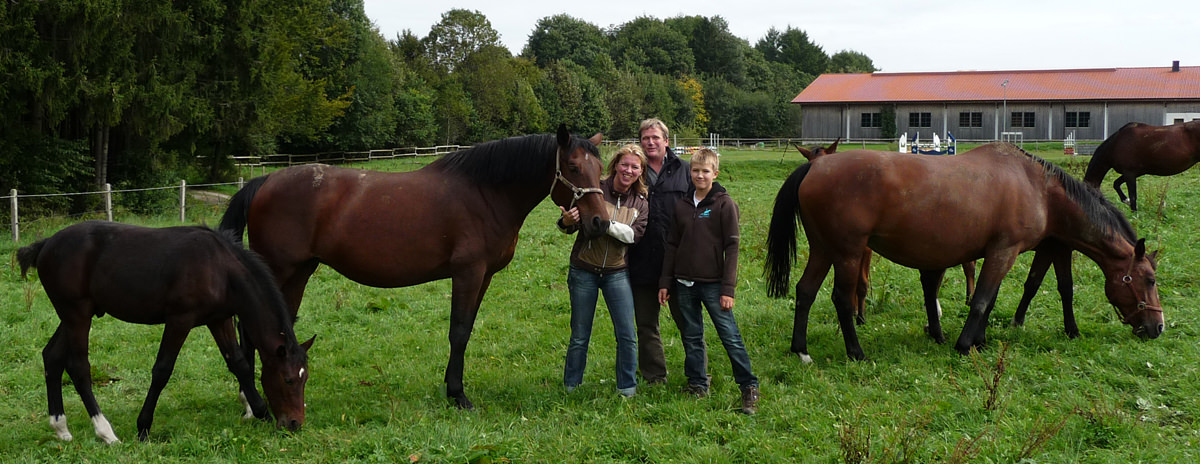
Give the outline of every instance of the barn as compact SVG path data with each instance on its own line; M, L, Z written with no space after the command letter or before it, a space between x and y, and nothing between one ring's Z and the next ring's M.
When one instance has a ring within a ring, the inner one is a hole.
M902 134L929 139L934 133L944 137L951 133L958 141L1022 140L1103 140L1129 122L1164 124L1200 119L1200 66L1181 67L1177 60L1170 66L1160 67L1050 70L843 74L822 74L791 101L802 106L801 137L808 140L857 139L892 140Z

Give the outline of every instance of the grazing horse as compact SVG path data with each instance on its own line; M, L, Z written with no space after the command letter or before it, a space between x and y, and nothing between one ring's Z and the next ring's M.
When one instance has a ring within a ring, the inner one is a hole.
M100 221L88 221L67 227L54 235L18 250L17 256L23 277L29 268L36 267L41 282L61 321L43 352L50 422L60 440L72 440L63 411L62 374L67 371L91 418L97 435L108 444L119 441L93 396L88 347L92 318L108 314L122 321L139 324L164 325L164 333L153 369L150 389L137 420L138 438L147 439L158 398L171 376L181 347L192 328L207 325L254 415L267 420L269 413L254 384L253 371L238 346L232 316L240 318L243 332L259 349L263 360L262 386L277 426L298 431L305 419L304 389L307 378L307 352L313 340L298 344L285 303L265 265L231 238L204 227L174 227L157 229Z
M1168 176L1181 173L1200 161L1200 119L1189 122L1164 126L1155 126L1136 122L1127 124L1100 144L1092 156L1085 173L1084 181L1095 187L1099 187L1110 168L1120 175L1113 181L1113 187L1121 201L1128 203L1132 211L1137 211L1137 195L1136 178L1142 175ZM1128 185L1128 198L1121 188L1121 184Z
M791 350L809 360L806 336L809 310L830 267L834 268L833 300L850 358L864 359L854 327L861 262L867 248L901 265L920 270L923 285L940 278L945 269L971 260L984 259L963 330L955 346L961 354L984 344L987 323L1000 283L1020 252L1029 250L1051 237L1097 262L1105 276L1105 295L1137 336L1155 339L1163 330L1163 317L1155 284L1154 253L1146 254L1144 240L1138 240L1129 221L1096 191L1070 177L1058 167L1008 144L998 143L982 146L974 156L926 157L857 149L802 165L786 180L777 196L767 240L767 267L768 295L786 296L791 265L795 258L796 220L801 219L809 244L809 260L796 287L795 320ZM925 301L930 335L939 342L944 340L935 305Z
M598 187L602 168L598 150L600 133L588 139L573 136L561 125L556 135L519 136L490 142L450 154L414 172L388 173L314 165L291 167L252 180L232 198L219 227L240 237L246 229L251 248L258 252L272 269L293 315L298 311L307 281L321 262L363 285L387 288L409 286L450 277L452 283L449 338L450 352L445 378L447 396L460 408L473 408L463 389L464 353L483 297L495 273L506 267L514 255L519 230L528 214L549 194L555 203L569 210L575 204L581 212L582 233L593 236L605 233L610 219Z

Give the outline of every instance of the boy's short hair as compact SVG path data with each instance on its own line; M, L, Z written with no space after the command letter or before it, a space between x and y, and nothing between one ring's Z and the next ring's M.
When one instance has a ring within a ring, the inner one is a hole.
M649 118L641 122L638 133L640 139L643 132L652 127L656 127L659 128L664 139L669 140L669 130L664 122L657 118Z
M693 165L700 164L709 165L715 171L719 171L719 154L708 148L703 148L696 151L691 157L690 162Z

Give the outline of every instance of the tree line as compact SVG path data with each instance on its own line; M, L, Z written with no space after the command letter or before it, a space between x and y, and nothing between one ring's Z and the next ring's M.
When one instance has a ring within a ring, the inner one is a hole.
M661 118L679 135L692 138L716 131L726 137L787 137L799 131L799 109L787 102L822 72L875 72L871 59L853 50L828 54L799 28L772 29L753 45L729 32L727 21L718 16L641 17L606 29L565 14L540 18L519 56L502 46L488 19L476 10L450 9L423 37L408 31L385 39L365 15L362 0L181 0L169 2L138 2L127 0L54 0L31 2L0 2L0 106L5 122L0 130L0 189L36 193L72 192L111 182L116 188L227 179L233 171L232 156L340 151L441 144L468 144L521 134L549 132L562 121L579 134L602 132L609 138L636 137L637 123L649 115Z

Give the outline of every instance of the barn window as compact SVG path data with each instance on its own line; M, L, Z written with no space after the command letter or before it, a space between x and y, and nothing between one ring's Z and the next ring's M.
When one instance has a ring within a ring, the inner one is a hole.
M1033 112L1011 112L1011 121L1010 126L1016 128L1031 128L1035 127L1035 120Z
M1090 127L1090 112L1065 112L1065 127L1080 128L1085 128Z
M931 118L931 113L927 112L909 112L909 127L932 127Z
M881 113L861 113L861 127L866 128L878 128L882 127L882 122Z
M979 128L983 127L982 118L982 112L960 112L959 117L959 126L966 128Z

